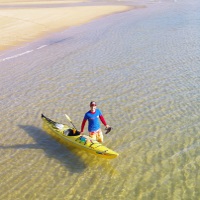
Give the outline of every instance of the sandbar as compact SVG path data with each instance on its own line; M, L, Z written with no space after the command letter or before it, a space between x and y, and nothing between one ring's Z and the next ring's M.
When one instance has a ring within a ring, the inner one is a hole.
M44 37L49 34L55 32L61 31L66 29L70 27L77 26L91 21L100 17L119 12L123 12L134 8L132 6L122 5L102 5L96 4L92 2L81 0L57 0L44 0L46 1L38 0L0 0L0 42L0 51L9 49L35 40Z

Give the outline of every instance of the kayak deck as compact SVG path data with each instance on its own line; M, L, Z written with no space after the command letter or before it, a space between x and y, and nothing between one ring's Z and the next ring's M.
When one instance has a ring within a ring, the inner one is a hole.
M41 117L43 121L43 126L51 130L51 131L46 132L48 133L54 137L59 140L59 142L72 145L88 152L96 155L100 157L111 159L115 158L119 155L116 152L106 147L97 141L93 139L86 135L80 136L80 132L73 128L71 128L65 124L62 124L54 121L46 117L42 114Z

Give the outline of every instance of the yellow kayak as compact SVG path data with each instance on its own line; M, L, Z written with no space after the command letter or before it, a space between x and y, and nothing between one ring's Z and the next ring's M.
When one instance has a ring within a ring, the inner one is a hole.
M78 132L75 128L71 128L65 124L60 124L62 123L55 122L50 119L46 117L42 114L41 117L43 121L43 126L46 131L48 128L48 132L47 133L51 135L61 142L61 143L70 144L72 145L88 152L96 155L103 158L111 159L116 158L119 154L112 150L104 146L100 143L86 135L80 136L80 132Z

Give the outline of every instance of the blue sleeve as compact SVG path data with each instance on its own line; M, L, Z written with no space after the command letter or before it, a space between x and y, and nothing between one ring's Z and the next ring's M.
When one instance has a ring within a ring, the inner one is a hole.
M99 115L100 116L102 116L102 112L98 109Z
M85 113L84 118L86 121L88 119L87 114L88 113Z

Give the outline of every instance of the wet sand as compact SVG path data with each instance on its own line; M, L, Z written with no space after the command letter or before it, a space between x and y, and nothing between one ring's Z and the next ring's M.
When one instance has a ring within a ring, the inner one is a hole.
M0 43L0 51L10 49L10 48L30 42L54 32L60 31L73 26L77 26L88 22L97 18L117 12L121 12L132 9L132 7L124 5L105 5L95 4L95 2L83 1L85 0L79 1L64 0L62 1L49 1L27 0L16 1L14 0L0 0L0 26L1 30L0 35L1 40Z

